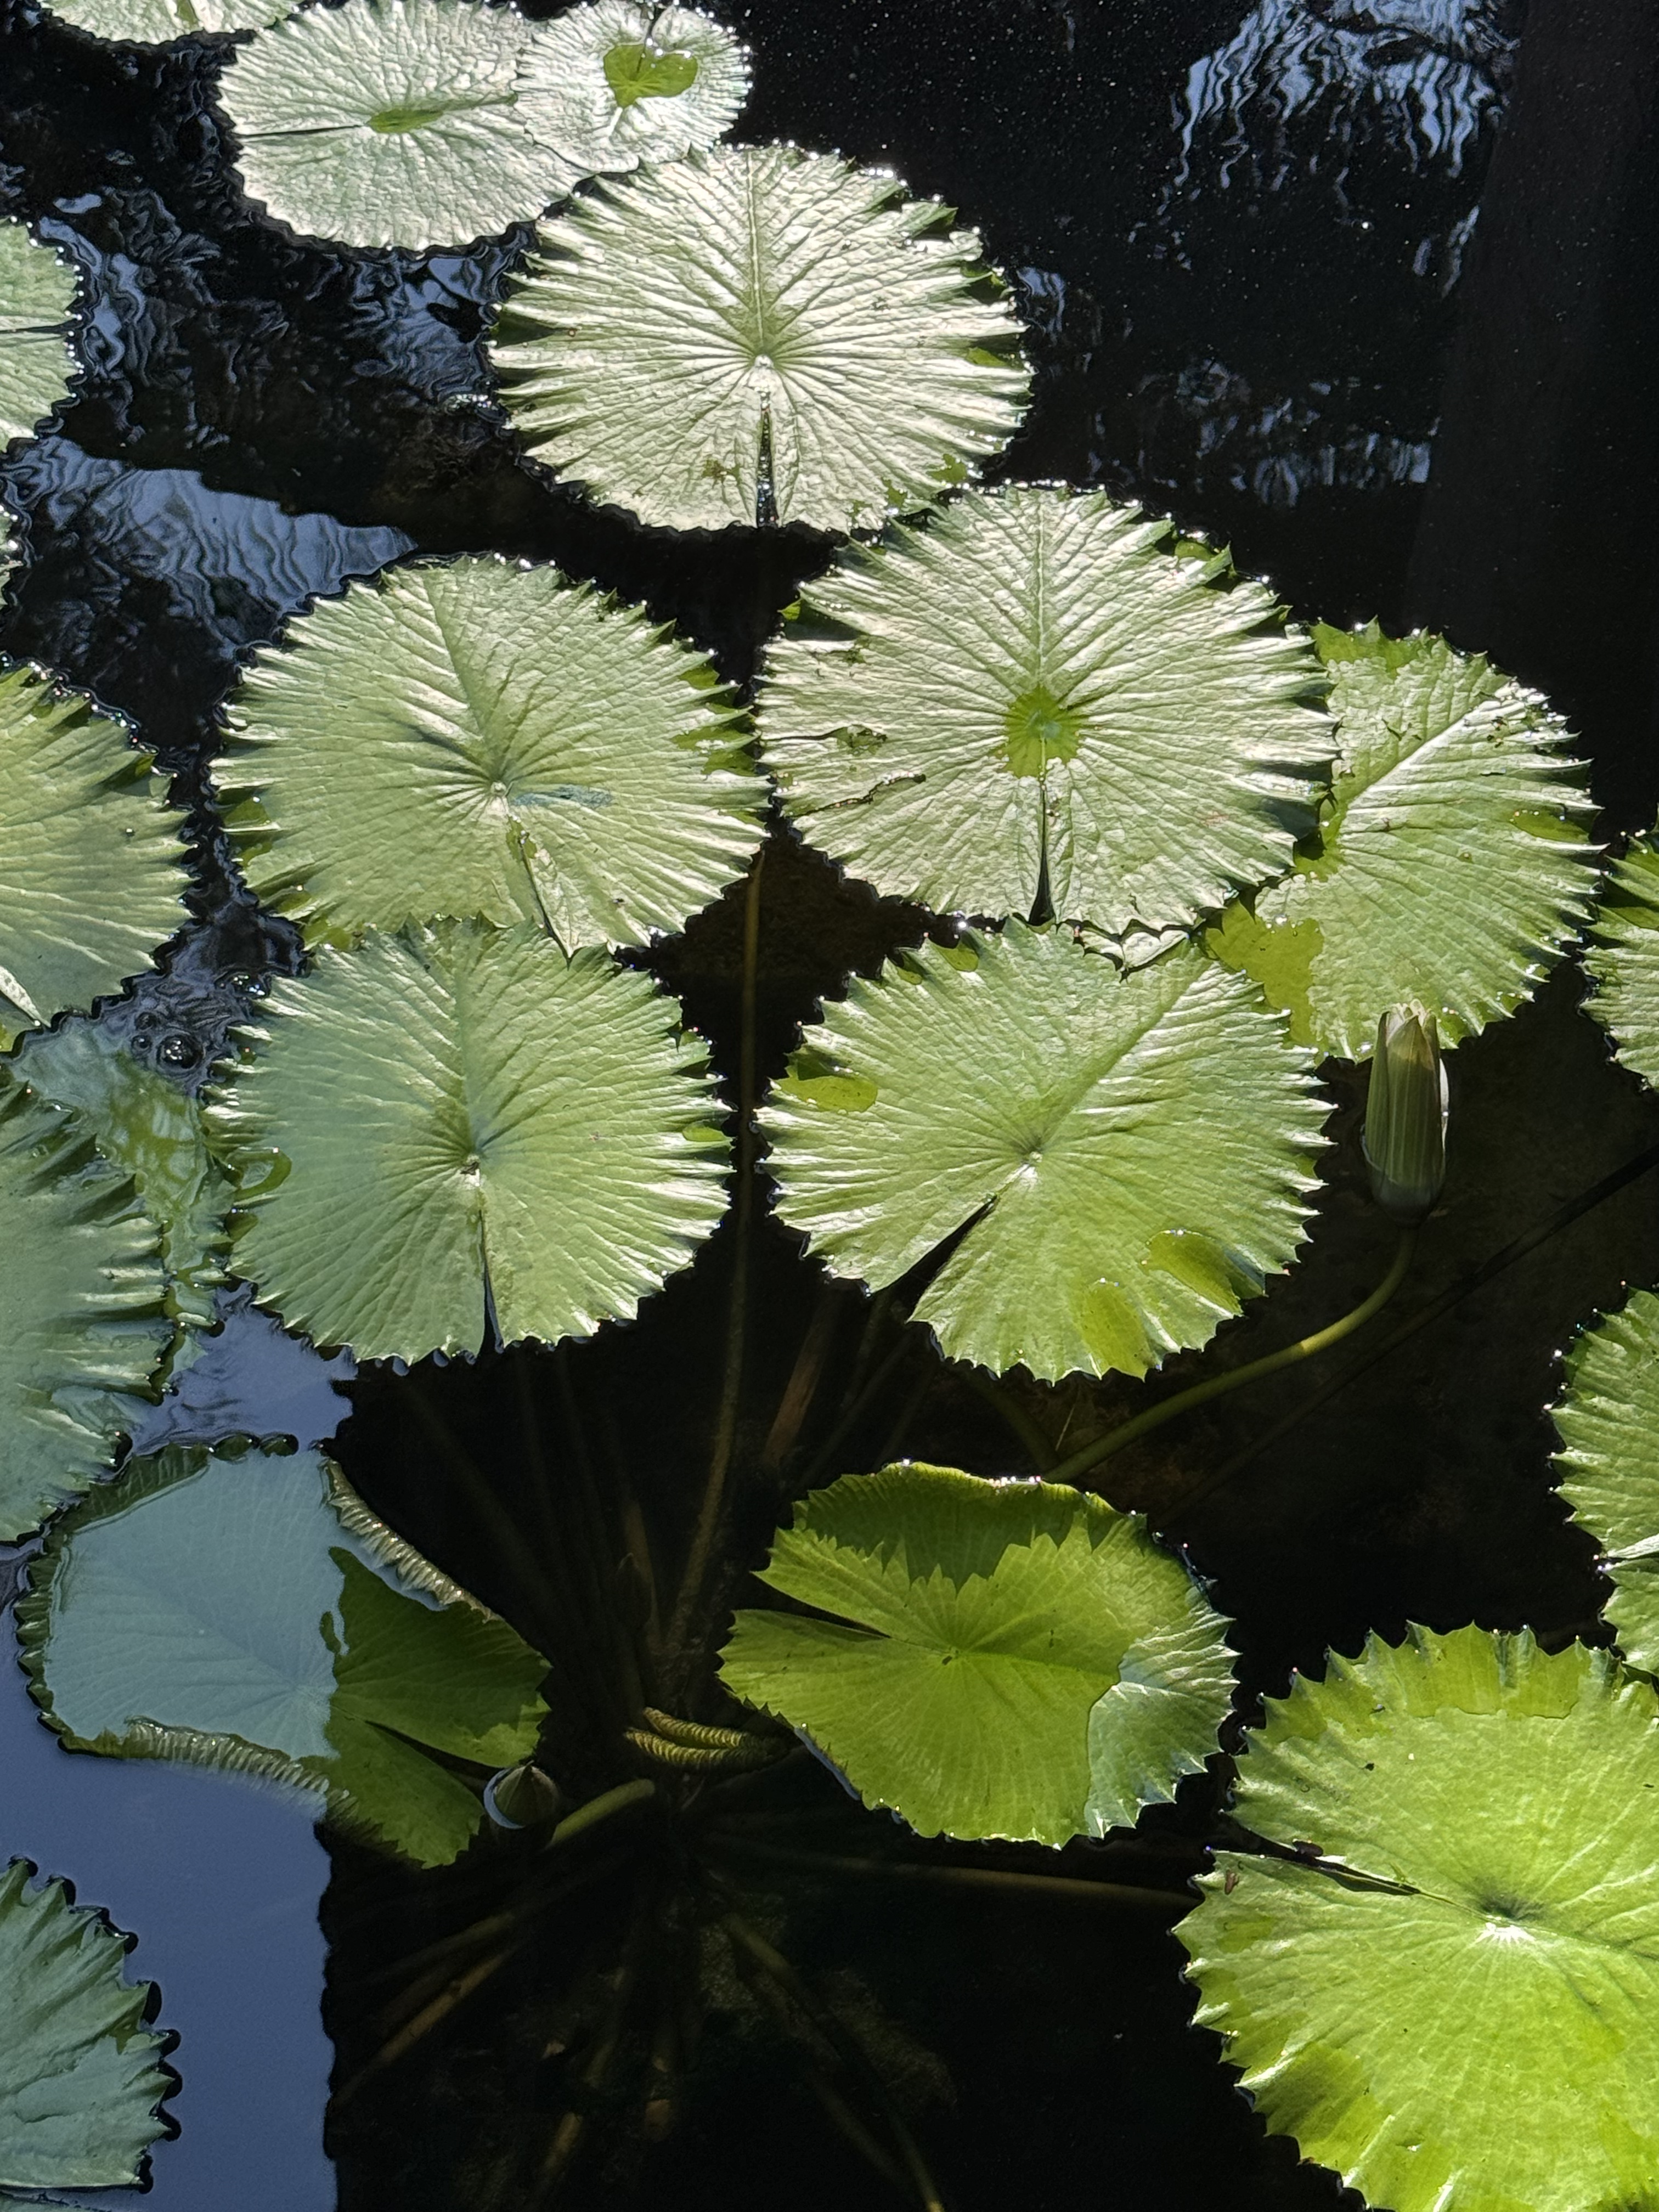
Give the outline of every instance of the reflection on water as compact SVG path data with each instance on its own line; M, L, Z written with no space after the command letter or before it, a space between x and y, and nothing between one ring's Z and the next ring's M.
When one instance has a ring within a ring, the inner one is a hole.
M356 1363L348 1351L325 1358L306 1340L287 1333L276 1320L255 1307L249 1287L238 1285L221 1297L219 1327L155 1407L147 1409L131 1440L135 1453L149 1454L167 1444L212 1444L232 1436L291 1437L301 1449L330 1440L350 1409L341 1392L356 1374Z

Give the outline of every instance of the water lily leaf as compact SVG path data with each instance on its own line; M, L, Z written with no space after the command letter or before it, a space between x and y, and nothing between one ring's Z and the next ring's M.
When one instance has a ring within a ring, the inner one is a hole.
M1452 1044L1522 1004L1555 962L1587 910L1595 881L1584 827L1593 812L1580 764L1564 755L1569 733L1538 695L1506 678L1481 655L1462 655L1435 636L1389 639L1375 625L1351 634L1317 626L1314 639L1330 671L1340 749L1333 794L1311 845L1287 878L1228 912L1207 940L1216 957L1256 976L1271 1002L1289 1011L1297 1039L1353 1060L1370 1054L1382 1012L1411 1003L1436 1016L1443 1043Z
M505 402L533 457L651 523L684 529L797 520L829 532L879 528L890 514L917 509L1009 440L1029 387L1011 311L986 293L976 234L948 228L949 212L935 201L907 201L896 179L787 146L715 149L598 187L538 233L540 252L509 295L494 356Z
M1659 2057L1659 1707L1649 1686L1623 1676L1610 1655L1574 1645L1552 1656L1531 1639L1467 1628L1442 1638L1415 1628L1396 1650L1372 1638L1357 1663L1334 1658L1323 1684L1298 1680L1241 1760L1237 1816L1273 1844L1322 1851L1329 1866L1227 1852L1180 1933L1202 1996L1196 2019L1218 2030L1267 2124L1391 2212L1564 2212L1650 2203L1659 2191L1659 2125L1651 2091Z
M99 1158L82 1124L37 1099L9 1073L0 1073L0 1541L17 1540L102 1474L139 1409L129 1395L146 1386L174 1334L163 1306L164 1279L155 1233L129 1182Z
M1002 936L971 939L954 955L927 945L825 1010L764 1110L783 1219L802 1231L832 1271L885 1285L957 1236L960 1240L915 1308L949 1355L1054 1379L1076 1370L1142 1374L1174 1349L1200 1345L1291 1258L1301 1239L1322 1109L1311 1091L1308 1054L1291 1045L1253 986L1183 945L1147 967L1126 973L1060 933L1010 924Z
M802 595L803 620L769 653L760 723L787 811L805 836L884 893L974 915L1030 914L1045 893L1054 914L1109 931L1183 925L1289 865L1295 838L1310 829L1334 747L1328 722L1310 709L1325 688L1319 662L1304 637L1285 630L1270 593L1234 576L1225 558L1175 557L1172 530L1098 495L1021 485L963 499L919 528L896 528L875 549L852 548Z
M82 696L60 691L30 667L0 668L0 842L4 855L0 881L0 1048L67 1007L82 1007L149 965L152 951L187 920L177 815L166 806L164 781L151 772L151 757L127 745L121 725L96 712Z
M0 222L0 450L13 440L31 436L66 393L76 365L64 331L78 283L76 269L48 245L35 241L21 222Z
M228 59L219 94L239 143L238 172L246 195L295 231L364 247L461 245L532 218L577 180L578 171L526 130L519 111L518 70L530 27L514 10L466 0L344 0L343 6L308 9L258 36Z
M209 1329L216 1319L216 1292L224 1281L225 1223L233 1187L210 1154L203 1109L198 1101L153 1068L142 1066L106 1027L73 1018L51 1032L27 1037L15 1064L18 1078L46 1104L74 1109L103 1158L133 1180L146 1212L160 1231L168 1313L191 1328Z
M1030 1840L1052 1844L1134 1822L1143 1805L1170 1797L1180 1776L1202 1767L1229 1707L1232 1672L1217 1616L1180 1562L1152 1543L1141 1520L1061 1485L986 1481L953 1469L905 1462L871 1475L848 1476L802 1500L759 1578L835 1620L774 1612L739 1611L720 1665L727 1688L801 1730L870 1805L891 1808L921 1834Z
M731 704L706 659L666 640L642 614L568 584L556 571L486 558L396 570L316 605L249 669L231 711L232 750L214 765L251 885L264 901L335 938L445 916L544 921L565 946L645 942L655 932L677 930L744 870L758 842L765 788L750 769Z
M124 1978L128 1942L98 1910L76 1905L61 1878L39 1882L29 1862L14 1858L0 1878L0 1987L5 1990L5 2026L0 2032L0 2185L21 2191L138 2185L149 2147L167 2131L159 2108L174 2084L159 2063L167 2039L144 2026L156 1996L154 1984Z
M466 1845L482 1818L482 1796L432 1753L489 1771L532 1753L545 1708L538 1692L547 1663L521 1637L378 1523L325 1456L173 1448L131 1467L53 1528L16 1612L24 1665L47 1719L71 1747L128 1758L170 1759L289 1782L325 1793L331 1814L426 1865L449 1863Z
M748 58L731 32L692 7L647 5L643 0L592 0L533 27L520 70L520 108L527 127L585 175L631 170L642 161L674 160L724 137L744 101L749 88Z
M225 34L263 28L289 13L294 0L44 0L51 13L100 40L155 46L204 34Z
M1659 843L1650 836L1633 841L1626 854L1611 865L1602 901L1595 912L1584 961L1597 988L1585 1001L1587 1011L1610 1033L1618 1058L1650 1085L1659 1084Z
M723 1210L726 1146L706 1117L718 1111L697 1045L678 1036L672 1008L647 979L588 951L567 961L550 938L526 924L500 933L473 924L445 923L398 938L372 937L350 955L324 949L311 977L273 988L266 1052L244 1069L212 1115L242 1172L237 1201L249 1214L234 1263L291 1327L370 1358L477 1350L485 1328L486 1294L503 1340L589 1334L604 1318L629 1316L712 1230Z
M1628 1662L1648 1673L1659 1674L1659 1296L1638 1289L1621 1309L1583 1332L1565 1357L1566 1388L1551 1413L1563 1447L1556 1463L1562 1472L1561 1490L1577 1518L1602 1547L1604 1568L1614 1587L1607 1611Z

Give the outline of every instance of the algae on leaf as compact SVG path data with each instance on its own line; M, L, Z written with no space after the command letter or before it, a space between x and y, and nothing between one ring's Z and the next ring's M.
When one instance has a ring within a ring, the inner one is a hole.
M1288 1699L1267 1701L1267 1721L1241 1761L1237 1818L1276 1845L1321 1859L1224 1852L1201 1906L1179 1927L1200 1993L1197 2021L1218 2030L1267 2124L1391 2212L1569 2212L1659 2199L1659 1702L1606 1653L1575 1644L1552 1656L1531 1638L1466 1628L1443 1638L1416 1628L1397 1650L1371 1638L1358 1662L1333 1657L1324 1683L1297 1680Z
M527 127L584 175L631 170L641 163L677 159L725 136L750 89L747 57L731 32L693 7L645 4L645 0L589 0L532 27L519 76L520 112Z
M156 46L204 34L227 34L264 28L289 12L295 0L42 0L50 12L100 40Z
M765 789L750 769L735 710L707 659L669 641L641 613L566 582L554 568L473 558L398 569L316 605L251 666L230 708L231 749L214 767L250 884L262 899L302 921L309 936L341 938L441 917L543 921L563 945L636 943L678 928L744 870L758 842Z
M1351 634L1316 626L1314 641L1330 671L1340 749L1333 796L1293 873L1245 903L1231 908L1206 940L1218 958L1258 978L1271 1002L1290 1012L1293 1036L1326 1053L1360 1060L1371 1051L1380 1016L1394 1006L1414 1006L1436 1017L1442 1042L1451 1046L1527 1000L1571 939L1594 894L1594 851L1584 834L1593 811L1579 763L1565 756L1568 732L1538 695L1506 678L1482 656L1461 654L1436 636L1386 637L1376 623Z
M1631 1664L1659 1676L1659 1295L1637 1289L1621 1309L1583 1332L1566 1356L1566 1389L1550 1413L1561 1440L1561 1491L1583 1528L1598 1542L1614 1590L1606 1610Z
M1285 630L1271 595L1187 543L1176 558L1172 529L1097 494L1016 485L961 500L920 527L896 527L874 549L853 548L802 592L801 616L769 653L760 724L788 814L805 836L883 893L978 915L1031 915L1042 900L1056 916L1117 934L1133 924L1183 927L1290 864L1294 840L1310 828L1334 747L1329 723L1315 708L1325 688L1319 663L1303 635Z
M1140 1375L1174 1350L1200 1345L1292 1258L1302 1238L1322 1112L1310 1080L1310 1054L1285 1042L1284 1018L1264 1008L1256 988L1184 945L1129 973L1060 933L1012 923L1003 933L900 957L875 984L860 981L811 1029L764 1112L783 1220L803 1231L832 1272L886 1285L960 1236L914 1309L947 1353L1000 1371L1020 1363L1046 1380L1078 1370Z
M167 2132L159 2108L174 2085L160 2062L168 2038L146 2026L156 1994L154 1984L125 1978L128 1942L100 1911L74 1903L63 1879L39 1880L28 1861L13 1858L0 1880L0 2189L27 2191L117 2187L141 2183L149 2147Z
M1585 1001L1586 1009L1610 1034L1619 1059L1650 1085L1659 1085L1659 845L1651 833L1633 842L1625 855L1611 866L1602 900L1594 914L1583 963L1597 988Z
M174 1447L130 1468L52 1529L17 1613L25 1665L48 1721L71 1747L129 1758L172 1759L291 1783L325 1793L331 1815L427 1865L447 1864L466 1846L482 1819L481 1784L489 1771L531 1754L545 1708L538 1694L546 1662L512 1629L380 1526L321 1454L224 1453ZM432 1753L477 1767L480 1788L471 1787Z
M490 1316L503 1341L590 1334L605 1318L629 1316L711 1231L723 1210L726 1146L708 1117L719 1111L696 1046L677 1033L674 1010L647 979L589 950L568 960L540 928L444 923L397 937L371 936L357 951L321 951L311 976L273 989L258 1055L242 1068L212 1117L241 1176L236 1203L246 1212L233 1263L291 1327L368 1358L477 1351Z
M1082 1492L1046 1483L991 1482L951 1469L906 1462L870 1475L848 1476L802 1500L759 1579L836 1620L776 1612L739 1611L720 1665L729 1691L789 1722L838 1767L868 1805L891 1808L921 1834L1029 1840L1053 1845L1135 1821L1143 1805L1170 1797L1179 1777L1202 1767L1229 1707L1232 1677L1220 1621L1181 1563L1152 1543L1142 1522Z
M506 403L533 458L650 523L681 529L799 521L827 532L878 529L893 514L918 509L1008 441L1028 392L1014 318L1000 298L989 298L975 233L950 228L951 213L936 202L907 200L896 179L787 146L714 149L599 186L538 232L539 254L508 296L492 352Z
M76 363L64 332L77 285L76 270L50 246L36 242L21 222L0 222L0 450L13 440L31 436L67 392Z

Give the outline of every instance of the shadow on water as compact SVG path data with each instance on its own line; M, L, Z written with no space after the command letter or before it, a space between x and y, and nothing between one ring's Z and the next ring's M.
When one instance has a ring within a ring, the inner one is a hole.
M889 164L978 223L1030 325L1037 402L1002 471L1102 485L1209 532L1306 615L1430 623L1496 652L1575 713L1614 829L1635 827L1655 805L1652 301L1615 295L1650 224L1654 52L1608 28L1580 71L1558 69L1566 1L1424 0L1134 0L732 1L724 12L754 46L757 90L743 128ZM1170 1911L887 1879L894 1838L803 1756L746 1784L696 1829L642 1814L592 1859L567 1911L535 1911L553 1879L523 1838L498 1838L441 1875L414 1875L340 1843L324 1902L340 2203L356 2212L532 2205L570 2114L587 2130L580 2200L724 2211L876 2203L882 2189L825 2113L825 2072L710 1918L712 1897L802 1963L827 2010L873 2050L955 2207L1227 2203L1239 2212L1315 2212L1339 2191L1261 2131L1188 2019ZM85 370L52 434L0 468L27 556L0 614L0 648L46 661L133 720L198 813L200 926L106 1018L131 1049L195 1085L294 943L236 893L202 798L217 708L245 657L309 599L410 550L550 558L679 623L742 682L777 611L826 555L805 534L681 540L592 508L525 468L487 395L477 339L522 240L427 258L304 246L246 209L227 177L208 53L99 47L13 2L0 18L0 194L86 269ZM1554 1354L1583 1318L1653 1272L1659 1188L1639 1182L1328 1402L1224 1485L1210 1480L1307 1396L1233 1397L1114 1463L1109 1490L1187 1545L1233 1615L1249 1690L1407 1619L1589 1630L1599 1592L1547 1480ZM233 1292L221 1330L139 1437L330 1434L351 1396L342 1460L374 1509L534 1638L579 1686L547 1757L574 1799L617 1783L617 1684L652 1594L549 1580L563 1516L638 1510L662 1559L678 1556L710 1443L732 1247L728 1225L640 1316L579 1346L398 1371L319 1359ZM325 2203L317 1902L325 1862L299 1815L209 1776L69 1757L36 1723L19 1680L0 1702L10 1850L27 1853L143 1934L133 1969L160 1978L185 2086L154 2168L156 2212ZM752 1560L811 1465L798 1437L839 1431L834 1473L903 1450L994 1473L1024 1468L1018 1440L921 1336L820 1279L776 1224L760 1224L737 1550ZM1452 1174L1413 1287L1422 1301L1659 1134L1654 1100L1611 1064L1564 973L1528 1011L1459 1051ZM920 936L924 921L775 842L762 902L763 1071L842 975ZM1347 1308L1379 1271L1349 1086L1342 1079L1310 1253L1268 1304L1224 1331L1215 1357L1243 1361ZM650 960L733 1067L742 900L732 892ZM1203 1782L1136 1835L1068 1854L1083 1873L1178 1896L1216 1802ZM1533 280L1558 324L1546 406L1522 411ZM622 1957L632 1956L622 2066L589 2077ZM477 1929L507 1916L514 1939L497 1972L454 1999ZM793 1437L779 1429L803 1339L823 1361ZM1575 150L1605 122L1593 175L1574 183ZM868 1861L839 1875L789 1856ZM431 2031L383 2057L429 2005ZM1105 1426L1109 1390L1073 1410Z

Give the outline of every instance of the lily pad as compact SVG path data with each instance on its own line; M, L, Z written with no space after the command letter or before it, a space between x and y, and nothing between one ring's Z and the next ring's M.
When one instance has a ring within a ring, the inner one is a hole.
M31 437L66 393L76 364L64 331L78 282L76 269L47 244L35 242L23 223L0 221L0 450L13 440Z
M1651 1086L1659 1083L1659 846L1652 835L1633 841L1625 856L1612 864L1601 902L1595 913L1583 962L1597 988L1585 1001L1587 1011L1610 1033L1618 1058Z
M518 72L531 27L515 10L467 0L346 0L338 7L312 7L258 35L228 59L219 95L238 141L238 173L246 195L296 232L363 247L459 246L532 218L576 181L579 171L528 131L520 113Z
M105 1472L138 1408L131 1395L148 1385L174 1333L164 1308L164 1277L155 1231L129 1181L98 1157L83 1124L38 1100L9 1073L0 1073L0 1542L21 1539Z
M1369 1055L1382 1012L1408 1004L1436 1016L1443 1043L1454 1044L1527 1000L1573 936L1595 891L1594 851L1583 831L1593 813L1580 763L1565 756L1570 734L1538 695L1506 678L1481 655L1462 655L1436 636L1387 637L1375 624L1351 634L1317 626L1314 640L1330 670L1340 751L1332 797L1292 874L1245 904L1232 906L1206 940L1218 957L1256 976L1271 1002L1288 1011L1297 1040L1354 1060Z
M0 846L5 856L0 880L0 1049L67 1007L83 1008L149 965L153 951L187 920L178 815L165 805L165 781L152 772L152 757L127 744L123 726L28 667L0 668Z
M527 127L584 174L630 171L641 163L676 159L723 137L742 106L749 89L747 56L730 31L692 7L647 5L641 0L591 0L534 26L523 57L519 78L520 110Z
M1132 925L1183 926L1290 865L1295 839L1310 828L1334 750L1319 661L1302 635L1285 630L1271 594L1186 541L1176 558L1172 530L1100 495L1020 485L964 498L918 528L896 528L875 549L851 548L802 594L801 612L769 655L760 723L787 812L805 836L884 894L981 915L1030 915L1044 900L1056 915L1115 933Z
M17 1613L25 1667L47 1720L71 1748L126 1758L168 1759L286 1782L322 1792L332 1815L426 1865L448 1864L467 1844L482 1819L482 1785L490 1771L530 1755L545 1710L538 1691L547 1663L522 1638L380 1525L323 1455L173 1448L139 1462L53 1528ZM475 1789L433 1753L479 1769Z
M920 508L1008 441L1029 388L1012 313L988 289L975 233L950 228L951 212L933 200L908 200L896 179L787 146L714 149L599 186L538 232L538 253L509 295L493 353L505 403L533 458L650 523L681 529L799 521L826 532L878 529L891 514Z
M1014 924L949 951L928 945L853 988L811 1029L764 1113L783 1219L802 1231L832 1272L886 1285L948 1243L953 1249L914 1309L949 1355L1053 1380L1071 1371L1144 1373L1173 1350L1200 1345L1291 1259L1302 1238L1322 1109L1311 1088L1309 1054L1292 1045L1251 982L1213 965L1189 944L1127 973L1064 933Z
M727 1153L700 1045L678 1035L672 1009L646 978L589 951L567 960L550 936L526 924L500 933L476 924L444 923L398 938L372 936L354 953L322 950L312 976L273 988L261 1055L244 1068L212 1116L241 1173L237 1205L246 1212L234 1264L291 1327L368 1358L477 1351L489 1313L504 1341L588 1334L607 1317L629 1317L713 1229L723 1209Z
M29 1862L14 1858L0 1878L0 1987L5 1990L5 2026L0 2032L0 2187L27 2191L138 2185L149 2146L167 2131L159 2108L174 2084L159 2062L168 2039L145 2026L157 1998L155 1984L125 1978L128 1941L98 1910L76 1905L62 1879L39 1881Z
M750 770L734 710L708 659L671 641L641 614L567 583L556 570L484 558L398 569L317 605L250 668L231 709L232 750L214 766L249 881L262 899L303 921L309 935L340 938L441 917L543 921L565 946L646 942L654 933L677 930L744 870L759 839L765 788Z
M1549 1656L1530 1638L1464 1629L1443 1638L1416 1628L1397 1650L1372 1638L1357 1663L1334 1658L1323 1684L1298 1680L1240 1760L1239 1820L1297 1857L1224 1853L1200 1907L1178 1929L1201 1995L1196 2019L1218 2031L1267 2125L1391 2212L1559 2212L1647 2203L1659 2196L1659 2124L1652 2094L1659 2044L1659 1703L1606 1653L1575 1645Z
M43 0L52 14L99 39L107 41L158 46L204 34L221 35L264 28L289 13L294 0Z
M1133 1822L1214 1752L1233 1684L1223 1626L1181 1562L1153 1544L1141 1520L1062 1485L984 1480L953 1469L905 1462L870 1475L847 1476L801 1501L759 1579L835 1620L779 1612L739 1611L720 1666L727 1689L801 1731L871 1806L891 1808L921 1835L1009 1838L1055 1844Z
M1647 1673L1659 1674L1659 1295L1638 1289L1621 1309L1583 1332L1566 1356L1566 1391L1551 1411L1563 1448L1555 1462L1562 1473L1561 1490L1577 1518L1602 1547L1604 1567L1614 1587L1607 1611L1627 1660Z

